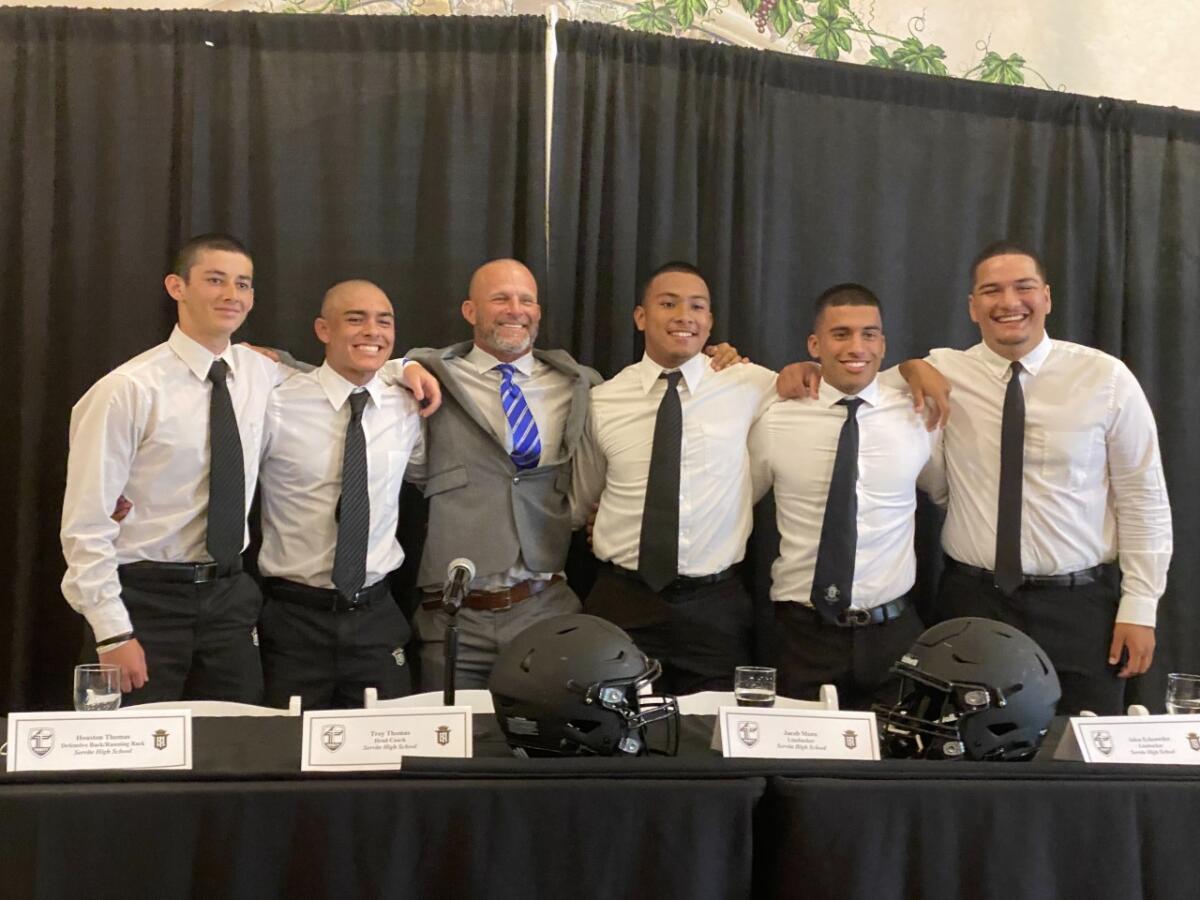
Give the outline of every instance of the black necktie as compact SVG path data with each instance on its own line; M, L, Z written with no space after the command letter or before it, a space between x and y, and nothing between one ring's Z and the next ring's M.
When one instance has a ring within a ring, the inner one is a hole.
M237 422L227 384L228 364L217 358L210 367L208 378L212 383L210 403L210 450L209 503L207 515L206 548L213 560L221 566L230 566L237 560L243 547L245 523L245 475L242 449Z
M857 504L856 485L858 470L859 432L856 416L858 407L865 401L859 398L844 398L837 402L847 408L846 419L841 428L823 521L810 598L814 608L827 620L833 621L851 604L857 542Z
M345 437L342 473L342 487L339 509L336 549L332 575L333 583L346 599L351 600L365 584L370 512L366 443L362 423L362 413L369 395L364 389L349 395L350 416Z
M1018 362L1012 362L1010 379L1006 390L1001 431L1001 452L995 560L995 586L1007 596L1012 596L1021 585L1023 577L1021 557L1021 527L1025 417L1025 404L1019 376L1023 366Z
M677 387L682 376L680 370L660 375L668 384L657 411L640 537L638 571L645 583L654 591L660 591L676 578L678 570L679 497L680 483L680 458L682 431L682 409Z

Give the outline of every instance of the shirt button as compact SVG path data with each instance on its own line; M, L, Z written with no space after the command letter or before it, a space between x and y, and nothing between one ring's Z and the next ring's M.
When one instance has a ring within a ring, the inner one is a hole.
M513 485L514 484L519 484L520 482L520 477L518 476L514 476L512 480Z

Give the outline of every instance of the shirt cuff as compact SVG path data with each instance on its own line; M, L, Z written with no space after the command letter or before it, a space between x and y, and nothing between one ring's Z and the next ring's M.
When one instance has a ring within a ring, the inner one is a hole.
M1131 624L1152 627L1156 627L1156 620L1157 600L1127 595L1123 595L1120 601L1115 622L1121 624Z
M94 638L97 643L118 635L134 631L127 609L119 600L115 600L89 610L85 616L94 633Z

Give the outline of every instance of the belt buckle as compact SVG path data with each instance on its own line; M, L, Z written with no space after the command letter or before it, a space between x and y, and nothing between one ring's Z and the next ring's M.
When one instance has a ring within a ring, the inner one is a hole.
M870 623L871 615L869 610L854 608L847 608L838 614L837 619L839 624L847 626L864 626Z
M496 607L492 607L490 611L495 612L505 612L509 611L513 608L512 591L515 585L495 594L503 593L507 602L504 606Z
M215 580L217 576L218 565L215 561L208 563L198 564L194 565L192 583L199 584L210 582Z

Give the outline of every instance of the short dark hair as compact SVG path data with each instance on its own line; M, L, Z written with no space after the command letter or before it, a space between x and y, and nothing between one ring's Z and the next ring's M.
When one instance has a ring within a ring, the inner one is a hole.
M214 232L197 235L190 238L181 246L175 256L172 268L172 272L187 281L190 271L200 253L207 250L213 250L237 253L245 256L253 262L253 257L243 243L229 234Z
M871 306L881 310L881 304L877 296L867 287L858 283L848 282L834 285L828 288L819 295L814 304L813 324L814 328L827 308L837 306Z
M979 252L972 262L970 269L970 286L973 291L978 268L984 262L995 257L1005 255L1020 255L1028 257L1033 261L1038 275L1043 281L1047 280L1045 266L1040 256L1028 247L1012 240L1005 239L992 242Z
M660 265L646 277L642 284L638 295L640 304L644 305L648 289L653 280L660 275L673 272L679 272L693 275L699 278L707 284L707 280L701 271L692 263L679 260L672 260Z

